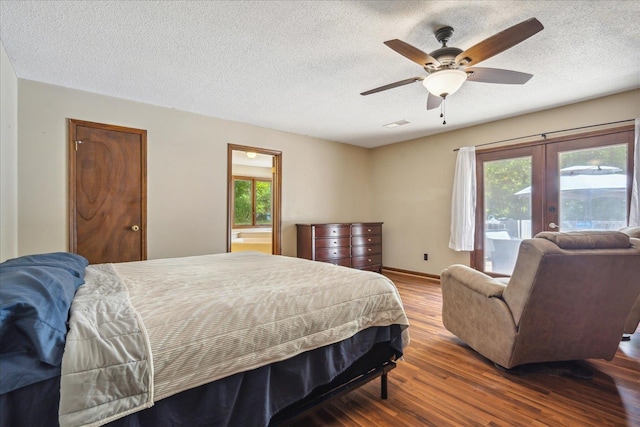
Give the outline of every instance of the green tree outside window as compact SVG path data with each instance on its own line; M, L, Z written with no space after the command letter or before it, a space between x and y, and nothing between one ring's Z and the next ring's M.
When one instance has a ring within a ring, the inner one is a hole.
M264 180L256 178L234 178L234 216L233 223L234 227L265 226L272 226L272 182L269 180Z

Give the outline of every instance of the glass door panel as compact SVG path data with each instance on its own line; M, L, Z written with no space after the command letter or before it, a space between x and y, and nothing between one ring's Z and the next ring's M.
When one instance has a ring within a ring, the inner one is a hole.
M562 152L558 154L558 171L560 184L559 199L559 224L562 231L575 231L588 229L595 230L616 230L626 226L627 207L627 144L618 144L610 146Z
M525 156L484 162L483 169L484 195L484 267L482 271L508 275L512 273L521 239L530 238L532 234L532 156Z
M626 226L629 211L630 181L630 172L633 168L632 161L632 132L617 132L608 134L568 140L548 144L546 154L546 199L548 203L545 213L545 229L552 231L608 230L617 230Z

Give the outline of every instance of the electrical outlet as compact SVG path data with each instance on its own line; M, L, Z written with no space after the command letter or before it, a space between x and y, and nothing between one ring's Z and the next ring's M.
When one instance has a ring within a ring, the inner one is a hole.
M427 261L428 261L428 255L426 252L424 255L424 260Z

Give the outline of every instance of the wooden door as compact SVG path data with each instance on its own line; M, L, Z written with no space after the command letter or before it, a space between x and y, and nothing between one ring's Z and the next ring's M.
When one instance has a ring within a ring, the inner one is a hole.
M69 119L69 203L70 251L84 256L93 264L97 263L137 261L146 259L146 130L135 129Z

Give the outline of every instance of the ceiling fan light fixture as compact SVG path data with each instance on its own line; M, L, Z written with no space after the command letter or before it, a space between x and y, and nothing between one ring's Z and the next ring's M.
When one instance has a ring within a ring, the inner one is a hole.
M447 69L439 71L430 74L423 80L423 84L425 87L431 94L444 98L456 92L462 85L467 78L467 75L464 71L456 69Z

